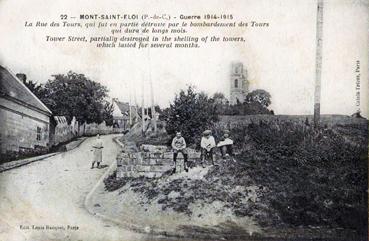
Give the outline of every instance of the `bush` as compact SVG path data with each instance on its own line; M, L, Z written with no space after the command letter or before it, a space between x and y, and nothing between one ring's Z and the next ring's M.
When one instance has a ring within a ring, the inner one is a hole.
M277 211L281 219L287 224L295 226L304 225L328 225L336 227L355 229L364 233L367 229L367 166L368 162L367 151L367 143L355 143L348 141L348 137L338 133L335 129L313 129L287 122L274 125L252 124L239 130L233 130L234 137L240 148L247 142L251 142L254 150L242 152L239 158L248 162L252 171L247 172L257 184L266 186L270 193L264 196L265 200ZM367 141L367 127L361 127L360 133Z
M214 122L218 121L218 115L217 117L214 101L205 94L203 93L196 93L193 87L188 87L187 91L181 90L180 93L175 98L174 103L172 103L167 111L166 110L167 120L166 131L170 136L174 136L177 131L180 131L186 140L187 144L193 144L198 142L201 138L202 132L207 129L212 127Z

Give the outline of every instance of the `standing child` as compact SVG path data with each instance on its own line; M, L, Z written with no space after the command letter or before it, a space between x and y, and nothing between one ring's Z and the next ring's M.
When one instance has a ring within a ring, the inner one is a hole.
M94 151L93 154L94 156L91 168L92 169L94 168L94 164L97 163L97 168L99 168L102 161L102 151L103 147L102 142L100 138L99 134L95 137L97 137L97 139L95 143L92 147L94 148L93 151Z

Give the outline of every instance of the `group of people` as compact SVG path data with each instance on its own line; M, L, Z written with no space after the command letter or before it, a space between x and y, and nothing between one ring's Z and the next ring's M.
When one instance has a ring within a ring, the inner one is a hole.
M214 166L214 148L219 147L222 158L225 159L228 157L233 157L233 140L230 138L228 130L225 130L223 136L220 141L216 145L215 139L212 134L211 130L205 130L201 139L201 144L200 142L201 150L201 163L204 168L206 159L210 159ZM176 162L178 154L182 153L184 160L184 170L188 173L188 158L187 145L185 140L180 131L178 131L172 141L173 156L174 166L173 173L177 172L176 171ZM98 134L96 140L92 147L94 156L91 168L94 168L95 163L98 169L102 160L102 151L103 147L102 142Z
M206 159L210 159L214 166L214 150L217 146L220 150L223 160L228 157L233 157L233 140L230 138L228 130L225 130L223 136L220 141L216 145L215 139L212 134L211 130L205 130L203 133L200 144L201 148L201 162L203 167L205 167L205 163ZM178 131L172 141L173 156L174 166L173 173L177 172L176 171L176 162L178 154L182 153L184 160L184 170L188 173L188 155L186 142L180 131Z

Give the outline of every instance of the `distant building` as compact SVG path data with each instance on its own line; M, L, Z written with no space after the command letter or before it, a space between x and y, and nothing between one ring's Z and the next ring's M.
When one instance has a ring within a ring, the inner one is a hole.
M238 103L238 102L242 103L244 102L249 90L249 83L247 77L247 71L246 69L241 62L234 62L236 63L232 63L231 69L230 84L230 104L233 105Z
M127 129L129 126L129 103L124 102L120 102L117 98L113 98L113 127L116 128L120 128Z
M4 154L9 152L24 153L31 153L36 149L44 149L48 147L50 131L49 130L51 112L15 75L4 67L0 66L0 149L0 154Z

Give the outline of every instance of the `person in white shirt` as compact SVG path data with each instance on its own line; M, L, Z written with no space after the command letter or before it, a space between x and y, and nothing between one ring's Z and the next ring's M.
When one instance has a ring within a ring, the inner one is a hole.
M217 145L221 152L222 158L225 159L229 156L233 158L233 141L229 136L229 131L225 129L224 134L221 140Z
M205 167L205 160L207 156L210 156L211 158L212 163L214 166L214 161L213 150L216 145L214 137L211 134L211 130L207 130L203 132L203 136L201 140L201 145L200 143L201 148L202 166Z
M184 138L182 137L181 132L177 132L175 137L173 138L171 146L172 146L173 152L173 156L174 166L173 173L177 172L176 171L176 161L178 154L178 153L182 153L182 154L184 158L184 169L187 173L188 172L187 161L188 154L186 148L186 142Z

